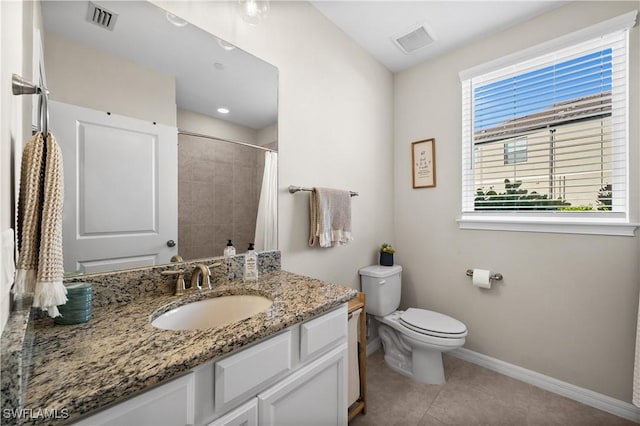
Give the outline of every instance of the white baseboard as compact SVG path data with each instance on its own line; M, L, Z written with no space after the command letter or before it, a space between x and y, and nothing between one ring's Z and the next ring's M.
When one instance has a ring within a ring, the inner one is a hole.
M370 340L369 342L368 340L366 350L367 357L381 348L381 340L379 336L378 336Z
M626 402L565 382L479 353L463 348L449 352L448 354L535 386L568 398L640 424L640 408ZM369 354L369 345L367 345L367 354Z

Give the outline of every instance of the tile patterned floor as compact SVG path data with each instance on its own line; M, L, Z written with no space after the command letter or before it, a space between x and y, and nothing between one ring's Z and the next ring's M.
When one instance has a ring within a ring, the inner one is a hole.
M551 425L574 426L619 426L636 424L627 420L593 408L451 356L444 356L446 383L442 385L429 385L418 383L390 369L383 360L383 354L380 350L368 357L367 377L368 406L366 415L359 415L351 421L350 426L378 425L383 426L438 426L445 425L468 426L474 425L491 426L542 426Z

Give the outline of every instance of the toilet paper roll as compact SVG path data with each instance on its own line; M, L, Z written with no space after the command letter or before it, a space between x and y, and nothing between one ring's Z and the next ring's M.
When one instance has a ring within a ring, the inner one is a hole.
M491 287L490 276L491 274L489 270L477 269L473 269L473 274L472 281L473 285L479 287L483 288L487 288L487 289Z

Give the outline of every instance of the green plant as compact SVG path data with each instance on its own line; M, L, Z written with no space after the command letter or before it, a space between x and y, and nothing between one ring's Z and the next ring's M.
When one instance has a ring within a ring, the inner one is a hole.
M380 248L380 253L386 253L391 254L395 253L395 249L389 244L385 243L383 243Z
M596 210L603 211L612 211L612 184L606 184L601 187L598 193L597 200L598 205Z
M580 206L576 206L562 207L557 210L564 211L592 211L593 209L592 205L582 205Z
M505 189L505 193L498 193L491 187L486 193L483 188L477 189L474 201L475 205L475 210L496 210L505 211L514 210L518 211L537 210L556 210L570 206L571 204L561 199L553 199L546 195L539 194L533 190L530 194L527 189L521 189L522 181L516 180L512 183L509 179L504 179Z

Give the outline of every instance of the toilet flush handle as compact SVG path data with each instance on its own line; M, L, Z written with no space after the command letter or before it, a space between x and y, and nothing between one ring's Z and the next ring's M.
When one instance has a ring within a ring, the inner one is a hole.
M377 283L380 285L384 285L386 282L386 280L381 280Z

